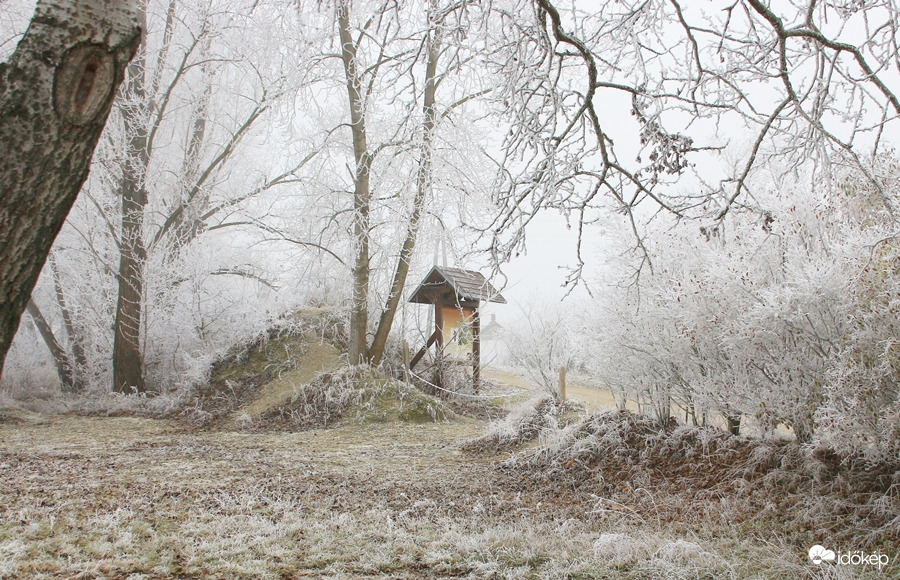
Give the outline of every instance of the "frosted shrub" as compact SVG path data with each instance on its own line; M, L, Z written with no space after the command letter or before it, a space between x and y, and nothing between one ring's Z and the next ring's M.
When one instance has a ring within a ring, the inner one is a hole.
M743 419L752 418L764 433L775 433L778 425L789 426L801 442L823 441L843 454L861 455L875 462L900 460L900 321L900 245L894 237L898 227L890 210L898 188L893 175L900 175L895 162L882 159L879 166L885 174L878 190L862 175L852 174L828 184L828 195L794 184L777 184L772 194L757 199L766 211L734 212L713 227L655 221L645 243L654 265L642 271L636 285L611 284L597 310L595 370L611 389L636 402L643 413L665 423L671 414L694 425L720 424L738 433Z
M570 367L575 358L575 339L573 335L573 322L560 305L539 304L526 306L522 313L523 317L518 324L508 329L506 339L509 345L515 345L509 351L509 356L513 365L522 370L529 379L553 397L559 397L558 386L560 367Z
M844 453L859 454L873 461L900 461L900 289L900 246L895 242L878 247L876 254L863 265L863 273L855 288L855 300L848 330L841 343L841 349L829 368L826 392L827 400L816 416L825 432L825 438L829 445Z

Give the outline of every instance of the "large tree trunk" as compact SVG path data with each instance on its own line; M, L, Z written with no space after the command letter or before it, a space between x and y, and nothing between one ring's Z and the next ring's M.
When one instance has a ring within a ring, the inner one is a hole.
M0 64L0 179L0 323L0 369L53 242L87 176L92 155L107 118L114 95L123 78L124 69L133 56L142 36L135 0L40 0L28 29L8 62Z
M372 158L368 150L364 112L365 104L356 57L356 47L350 32L348 0L343 0L337 4L337 16L350 109L352 137L355 161L354 188L354 237L356 244L356 255L352 272L353 277L350 319L349 354L350 363L354 365L365 362L367 350L368 294L370 271L369 240L370 174Z
M437 65L440 53L440 28L435 28L429 35L427 42L427 57L423 107L422 141L416 179L416 191L406 236L403 243L385 308L382 312L373 342L368 352L368 359L371 365L377 365L381 362L386 344L406 282L417 239L422 214L431 184L432 150L433 135L436 123L435 98ZM437 8L432 1L432 11Z
M147 201L144 189L131 175L122 179L122 233L113 354L113 387L115 392L130 393L141 393L146 391L143 374L143 361L140 345L141 328L143 305L143 269L146 256L142 234L144 210Z
M147 194L144 182L149 161L148 140L145 105L146 101L144 59L139 57L129 68L128 91L136 104L123 109L124 128L129 136L127 161L123 166L123 174L121 182L122 211L120 259L113 354L113 391L123 393L142 393L146 391L143 371L144 367L140 341L143 309L143 279L146 254L143 232Z

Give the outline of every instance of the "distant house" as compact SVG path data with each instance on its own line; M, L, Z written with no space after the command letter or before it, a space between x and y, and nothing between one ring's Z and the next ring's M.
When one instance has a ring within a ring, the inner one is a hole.
M496 314L490 314L490 322L482 325L481 332L482 340L498 339L502 333L505 332L505 328L496 321Z
M490 321L482 326L480 335L481 341L481 362L483 367L490 366L502 366L506 364L509 358L509 351L506 340L506 328L496 320L496 314L491 313L490 316Z

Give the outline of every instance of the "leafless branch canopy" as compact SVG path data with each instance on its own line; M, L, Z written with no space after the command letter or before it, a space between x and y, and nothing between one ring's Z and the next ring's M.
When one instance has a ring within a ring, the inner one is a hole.
M849 0L768 2L761 0L731 0L684 5L678 0L633 0L593 3L572 0L521 0L505 9L495 4L495 33L500 39L490 61L507 82L495 95L498 105L512 121L503 146L495 198L503 211L492 226L494 259L504 261L523 249L525 227L541 209L554 209L564 214L579 231L609 208L621 211L630 222L639 246L641 221L661 209L682 218L702 218L714 224L735 207L752 207L752 178L755 171L774 158L782 171L803 168L820 177L837 165L862 166L884 146L885 128L896 124L900 113L900 54L897 37L898 7L895 0L859 2ZM629 99L631 119L622 119L621 102ZM580 263L572 273L574 281L580 276ZM874 184L878 177L865 170Z

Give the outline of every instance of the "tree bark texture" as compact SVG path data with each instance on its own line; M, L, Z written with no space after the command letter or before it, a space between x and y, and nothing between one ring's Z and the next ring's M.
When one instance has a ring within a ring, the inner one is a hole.
M93 153L106 121L115 93L124 76L124 70L140 43L142 33L135 0L40 0L27 30L10 59L0 65L0 243L0 369L54 240L87 176Z
M146 197L141 189L133 187L134 183L127 179L123 179L122 220L122 248L120 254L120 259L113 354L113 388L115 392L129 393L146 391L143 374L143 360L141 352L140 342L143 302L143 266L146 255L143 244L141 231L143 224L143 209L146 202Z
M349 17L349 2L343 0L337 4L337 16L350 109L352 138L355 162L354 187L354 218L353 233L356 244L356 255L352 271L352 290L350 320L349 353L350 363L354 365L365 362L367 351L368 295L370 272L369 240L370 174L372 159L368 149L365 119L365 98L362 92L360 74L358 67L356 45L351 35Z

